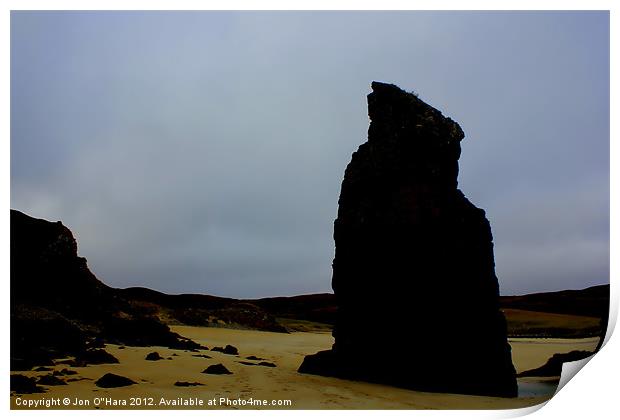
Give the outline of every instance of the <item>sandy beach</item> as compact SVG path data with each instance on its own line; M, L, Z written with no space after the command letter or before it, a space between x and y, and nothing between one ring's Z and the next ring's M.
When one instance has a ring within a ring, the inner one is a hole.
M511 399L451 394L438 394L406 390L388 386L318 376L298 374L297 370L304 356L330 347L333 342L332 334L325 332L298 332L287 334L218 328L171 326L174 331L209 347L231 345L239 348L239 355L229 355L209 350L195 352L169 349L162 347L121 347L108 344L105 349L119 359L120 363L75 367L58 364L53 369L68 368L78 373L64 377L68 385L46 386L47 392L20 396L11 395L11 409L21 409L36 403L38 408L83 409L258 409L504 409L525 407L541 403L553 394L557 378L525 378L520 380L520 397ZM540 366L554 353L575 350L594 350L597 338L585 339L511 339L514 364L518 372ZM100 388L93 383L106 373L113 373L133 379L137 384L119 388ZM216 375L201 373L207 366L222 363L233 374L227 375ZM259 362L246 359L251 355L275 363L276 367L246 364ZM145 360L145 356L154 350L164 358L157 361ZM174 385L177 381L203 384L198 386L180 387ZM42 376L50 372L20 372L29 376Z

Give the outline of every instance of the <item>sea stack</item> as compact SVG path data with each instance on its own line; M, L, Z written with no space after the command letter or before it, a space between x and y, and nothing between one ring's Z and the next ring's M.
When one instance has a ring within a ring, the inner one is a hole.
M333 333L335 340L333 348L305 358L298 372L382 383L416 390L509 397L517 397L517 384L507 337L505 318L499 307L499 291L495 268L491 228L484 211L473 205L457 187L458 165L464 133L458 124L412 94L390 84L374 82L367 101L370 124L367 142L360 146L346 169L339 200L338 215L334 225L335 253L332 284L338 306L338 314Z

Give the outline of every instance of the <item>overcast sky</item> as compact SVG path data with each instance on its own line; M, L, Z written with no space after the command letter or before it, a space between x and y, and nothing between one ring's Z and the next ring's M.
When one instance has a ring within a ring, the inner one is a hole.
M368 125L366 99L372 80L387 81L410 91L458 122L465 132L458 184L468 198L487 212L495 239L496 270L502 295L585 287L609 282L609 16L607 12L136 12L57 13L11 12L11 207L36 217L61 221L71 228L92 271L104 282L114 287L145 286L166 292L196 292L235 297L258 297L331 291L332 234L342 176L353 151L366 140Z

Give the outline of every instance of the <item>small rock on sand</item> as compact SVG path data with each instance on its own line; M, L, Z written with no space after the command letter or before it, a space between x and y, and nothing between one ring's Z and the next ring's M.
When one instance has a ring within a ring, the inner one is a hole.
M106 373L105 375L98 379L95 383L98 387L105 388L111 388L122 387L131 385L136 384L136 382L128 378L118 375L110 373Z
M41 387L36 385L35 379L22 375L17 374L10 376L10 390L18 394L22 394L41 393L46 391Z
M115 363L119 363L118 359L111 354L106 351L102 349L90 349L83 352L76 357L76 366L80 366L82 363L87 364L100 364Z
M78 373L77 371L71 370L64 368L62 370L58 371L54 371L52 374L55 376L59 376L74 375Z
M277 367L276 364L270 362L262 361L257 364L261 366L272 367Z
M277 367L276 364L270 362L264 361L257 363L245 361L239 361L238 363L245 365L260 366L273 367Z
M154 361L161 360L163 359L159 354L158 352L152 352L148 354L147 354L145 358L145 360Z
M57 386L58 385L66 385L65 381L57 377L52 374L50 374L43 376L39 377L37 383L41 385Z
M233 374L222 364L214 364L216 365L212 365L205 369L202 373L211 374L221 375L222 374Z
M215 351L230 355L238 355L238 349L235 347L231 345L226 345L224 348L220 347L216 347L212 348L212 351Z
M180 387L200 386L204 385L204 384L197 382L192 382L178 381L173 385Z

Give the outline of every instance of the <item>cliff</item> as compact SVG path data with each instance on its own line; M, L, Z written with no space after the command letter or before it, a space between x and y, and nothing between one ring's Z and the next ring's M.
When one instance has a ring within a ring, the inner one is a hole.
M61 223L32 218L16 210L11 210L10 268L11 300L11 370L28 369L36 365L51 364L54 358L73 356L85 363L92 361L92 350L102 347L103 342L140 346L157 345L187 349L201 346L170 331L168 327L157 319L143 314L118 295L117 290L107 286L95 277L88 267L86 259L78 256L76 240L70 230Z

